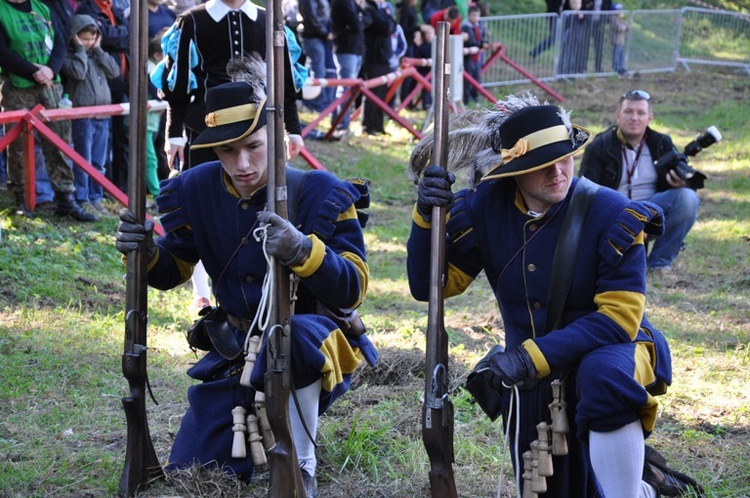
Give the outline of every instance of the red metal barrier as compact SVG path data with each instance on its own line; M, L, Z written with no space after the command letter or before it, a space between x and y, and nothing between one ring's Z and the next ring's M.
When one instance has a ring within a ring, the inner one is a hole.
M128 207L128 198L123 192L89 163L67 143L49 129L45 122L61 120L129 114L129 105L125 104L114 105L45 110L42 105L38 105L31 110L12 111L0 114L0 124L18 122L0 141L0 151L4 150L13 141L24 135L24 163L25 197L28 208L33 211L36 204L35 171L34 130L53 144L98 183L118 202L124 206ZM164 235L164 230L156 220L148 216L155 224L154 231L159 235ZM154 108L163 105L154 100Z

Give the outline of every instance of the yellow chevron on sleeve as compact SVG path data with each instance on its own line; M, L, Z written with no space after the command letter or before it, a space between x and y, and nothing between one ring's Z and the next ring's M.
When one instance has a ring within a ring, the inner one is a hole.
M474 278L465 273L452 264L448 264L448 269L447 282L444 291L444 297L447 298L453 296L462 294L466 289L473 282Z
M347 210L339 214L336 222L339 222L353 219L358 220L357 212L355 206L351 204Z
M339 329L335 329L323 342L319 349L325 358L324 366L321 368L322 378L322 388L330 393L336 385L343 382L343 375L352 373L362 362L362 354L359 348L353 348L349 343L345 336Z
M550 374L551 369L546 359L541 351L532 339L528 339L521 344L521 345L529 354L537 371L537 378L543 378Z
M611 319L627 333L632 341L636 337L643 316L645 304L645 295L639 292L623 291L608 291L596 295L594 299L599 312Z

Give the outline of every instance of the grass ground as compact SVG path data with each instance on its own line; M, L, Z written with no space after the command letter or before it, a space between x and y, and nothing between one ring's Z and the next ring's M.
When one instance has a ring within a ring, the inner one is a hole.
M690 161L710 178L703 191L700 217L671 276L649 279L647 310L652 322L664 331L673 349L674 382L662 403L651 444L667 456L673 467L696 477L714 497L750 497L750 335L750 267L747 256L750 239L750 84L747 75L694 68L693 72L642 75L631 79L602 79L555 83L576 123L599 132L612 122L614 100L627 89L642 88L654 96L657 129L670 133L683 146L709 125L717 125L726 138ZM124 268L113 245L116 216L92 225L75 224L44 214L31 221L12 215L10 195L0 193L0 498L115 496L125 451L125 420L119 399L128 392L120 368L124 322ZM312 154L340 177L362 176L372 181L371 221L365 233L372 276L368 297L361 310L382 358L377 367L360 369L353 389L321 419L319 438L320 495L324 497L429 497L428 466L420 435L426 305L410 298L405 279L405 247L415 189L406 181L406 163L413 144L409 134L389 122L389 136L375 139L357 135L336 143L307 142ZM473 498L494 496L503 458L501 427L486 420L461 387L470 368L503 333L491 291L479 280L465 295L446 301L445 322L450 339L451 396L456 408L455 437L458 495ZM187 366L196 359L186 346L183 333L195 318L188 286L168 292L149 291L149 376L158 404L148 403L149 424L158 457L164 462L186 406ZM266 497L267 472L249 488L219 474L195 469L156 483L138 495L144 497ZM407 117L419 126L425 116L415 112ZM506 463L504 496L510 496ZM500 89L517 93L532 87Z

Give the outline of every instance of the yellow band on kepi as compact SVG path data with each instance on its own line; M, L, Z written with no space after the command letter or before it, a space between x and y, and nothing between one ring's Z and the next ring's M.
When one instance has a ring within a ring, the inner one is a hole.
M530 151L550 144L570 139L566 125L559 125L534 132L518 140L511 149L501 149L501 155L504 165L516 158L521 157Z
M257 118L258 111L262 106L265 100L259 104L246 104L229 108L221 109L207 114L205 118L205 124L211 128L243 121L251 120L255 121Z

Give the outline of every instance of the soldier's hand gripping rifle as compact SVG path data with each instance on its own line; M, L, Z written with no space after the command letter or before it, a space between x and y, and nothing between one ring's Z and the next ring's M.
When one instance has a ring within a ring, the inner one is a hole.
M430 462L429 476L432 496L443 498L458 497L452 466L454 459L453 437L454 419L453 405L448 397L448 337L443 325L443 293L445 262L445 243L446 231L445 222L447 207L433 207L431 222L430 284L429 299L428 326L426 337L425 395L423 411L422 430L423 440ZM448 95L447 78L450 68L448 57L448 22L438 22L434 66L434 135L433 164L445 168L447 163L448 117Z
M289 268L275 260L273 264L272 297L271 323L265 333L267 337L267 367L265 381L266 408L270 425L275 438L275 445L268 450L270 481L268 496L274 498L305 497L305 491L289 422L289 399L292 386L291 357L291 317ZM283 218L287 219L286 160L283 119L284 87L284 45L286 41L281 10L281 0L268 1L266 35L267 91L268 95L266 107L268 114L267 124L269 151L268 158L268 209Z
M129 384L130 394L122 399L127 421L127 442L124 467L119 484L119 496L133 497L138 488L163 475L150 435L146 416L145 393L148 386L146 348L147 299L146 264L146 240L127 256L125 340L122 358L122 371ZM130 166L128 181L128 203L137 223L143 225L145 221L145 196L147 87L146 72L148 9L144 2L134 2L131 10L132 34L130 41L130 52L133 56L130 84L131 107L130 118Z

